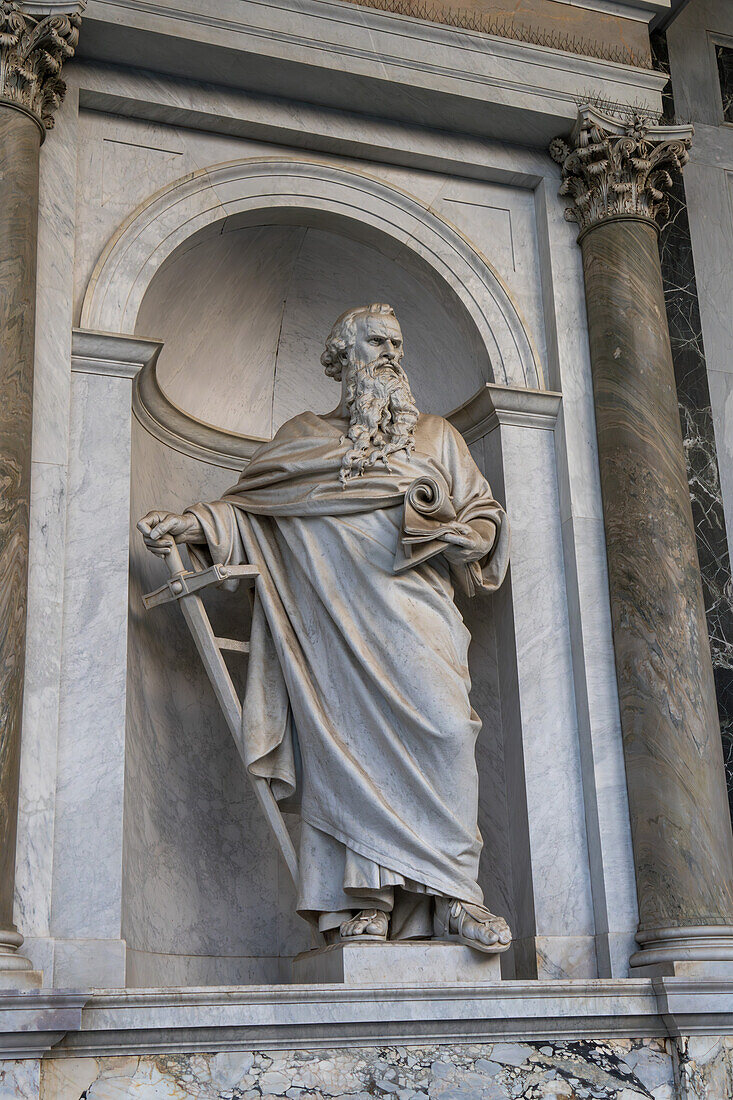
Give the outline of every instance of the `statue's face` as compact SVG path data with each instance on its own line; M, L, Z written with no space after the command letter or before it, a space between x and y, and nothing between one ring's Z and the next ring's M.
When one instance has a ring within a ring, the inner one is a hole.
M355 320L356 340L351 353L354 361L361 365L374 365L375 371L388 370L399 365L403 349L403 341L400 327L395 318L387 315L367 314Z

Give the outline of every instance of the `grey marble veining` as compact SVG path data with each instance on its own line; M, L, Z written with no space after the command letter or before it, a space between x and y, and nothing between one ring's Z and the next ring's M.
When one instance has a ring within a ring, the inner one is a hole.
M497 594L495 616L503 731L507 806L516 928L515 963L517 975L586 976L597 974L593 909L588 869L584 805L572 680L561 532L557 506L557 491L553 431L503 423L483 439L487 468L491 470L495 491L506 500L514 518L512 563L508 585Z
M73 374L70 444L69 494L64 589L64 643L61 678L51 929L54 935L70 939L119 940L121 916L120 865L122 850L122 804L125 740L125 674L128 543L131 379L86 373Z
M574 690L576 705L599 974L626 976L638 915L609 602L606 559L585 304L580 257L573 227L566 221L556 195L557 181L545 178L535 192L538 240L548 358L547 368L551 386L564 394L555 434L559 504L562 524Z
M260 1097L332 1097L336 1100L369 1100L374 1096L393 1096L418 1100L508 1100L519 1097L576 1100L591 1096L599 1100L674 1100L673 1058L665 1040L653 1039L472 1043L437 1046L358 1046L343 1050L256 1050L203 1055L73 1058L43 1062L40 1100L58 1100L84 1095L90 1100L111 1100L121 1094L145 1100L172 1100L183 1095L209 1100L230 1096L251 1100ZM713 1100L713 1091L691 1094L688 1100Z
M37 316L35 350L29 565L29 590L19 812L19 835L16 856L16 919L30 937L49 936L50 918L58 722L62 634L64 557L66 522L68 442L71 383L70 361L73 270L68 260L74 246L78 101L75 88L70 88L56 117L54 141L43 144L40 159Z

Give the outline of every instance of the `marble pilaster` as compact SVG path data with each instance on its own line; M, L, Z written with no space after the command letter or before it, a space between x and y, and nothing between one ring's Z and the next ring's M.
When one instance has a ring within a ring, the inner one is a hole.
M662 127L636 116L624 122L582 107L570 147L558 139L550 151L563 167L562 193L574 200L566 215L580 225L609 574L611 606L640 917L637 939L643 948L630 961L637 972L673 972L682 959L712 969L733 958L733 854L712 670L664 301L655 218L663 209L671 170L685 165L691 137L690 127Z
M16 953L23 941L13 923L14 883L26 629L31 453L40 144L66 89L59 75L63 61L74 53L83 3L61 4L49 15L49 6L6 2L0 11L0 387L2 391L0 477L3 487L3 507L0 516L0 826L0 970L11 984L35 984L28 961Z
M509 577L491 603L495 622L507 806L511 807L508 824L514 900L513 961L517 978L594 978L598 972L582 773L573 682L569 616L564 570L554 431L561 402L559 393L489 385L451 415L450 420L465 436L479 465L485 468L494 491L512 518L512 559ZM507 963L502 962L502 972L508 977ZM548 789L558 794L548 799ZM490 851L491 836L485 838Z
M49 929L54 939L54 985L61 987L124 985L126 974L126 947L122 934L122 867L128 593L132 382L140 367L160 349L158 344L129 337L74 331L72 339L72 382L63 620L64 650L62 655L51 919Z

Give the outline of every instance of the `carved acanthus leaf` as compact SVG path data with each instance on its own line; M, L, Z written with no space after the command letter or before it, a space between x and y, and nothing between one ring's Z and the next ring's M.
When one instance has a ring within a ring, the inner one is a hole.
M60 75L63 63L73 56L78 41L84 0L66 5L68 9L46 14L50 6L17 3L13 0L0 0L0 101L10 102L31 112L47 130L54 126L53 114L64 98L66 86ZM42 10L35 12L34 6Z
M662 125L636 111L624 119L607 115L590 106L579 108L579 115L569 143L560 138L555 138L548 149L552 158L562 166L563 181L559 193L572 199L572 204L566 208L565 216L583 229L609 218L621 215L643 217L653 220L668 213L666 193L672 184L671 170L681 170L688 161L693 131L691 126Z

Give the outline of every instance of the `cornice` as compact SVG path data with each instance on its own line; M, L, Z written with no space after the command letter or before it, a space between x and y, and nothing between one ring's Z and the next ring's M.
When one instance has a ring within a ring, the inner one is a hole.
M203 462L232 470L242 470L265 439L224 430L199 420L173 403L161 388L157 375L157 363L163 345L161 341L133 336L74 329L72 333L72 368L73 372L134 379L132 405L134 416L149 433L171 448ZM488 383L475 393L472 398L446 417L470 443L486 434L499 424L512 424L552 430L560 407L561 395L554 392L499 385Z
M144 366L155 363L163 345L158 341L154 341L123 334L113 334L80 329L72 329L71 367L73 372L134 379Z
M488 434L500 425L509 425L554 431L562 400L561 394L553 391L509 387L488 383L461 406L448 415L448 419L461 433L469 444Z
M624 104L645 103L652 112L660 109L666 74L543 46L397 15L337 0L208 0L200 4L170 0L93 0L86 14L80 55L88 60L127 65L263 94L448 130L534 145L545 144L576 116L576 104L591 89L610 101Z

